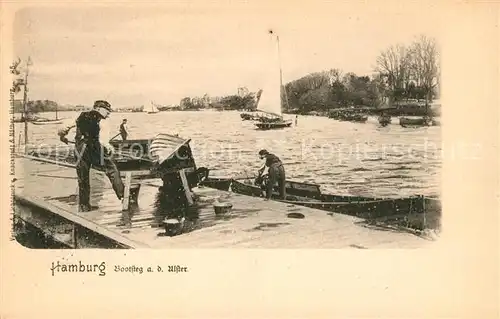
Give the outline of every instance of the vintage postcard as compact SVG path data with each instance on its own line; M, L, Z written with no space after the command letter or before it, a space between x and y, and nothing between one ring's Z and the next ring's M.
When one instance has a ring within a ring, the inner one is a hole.
M2 44L10 47L2 52L2 84L10 93L3 104L9 153L2 164L10 163L11 177L4 180L4 197L10 200L9 245L33 261L44 283L59 278L56 287L89 277L92 286L102 277L112 277L115 292L126 288L133 277L135 286L187 282L207 277L201 264L217 270L214 275L243 280L245 271L258 271L251 288L261 281L269 288L277 266L263 261L285 249L282 268L305 264L289 254L322 249L311 267L318 267L318 283L330 270L337 279L339 263L325 257L330 253L356 259L339 266L351 276L375 279L378 270L360 270L359 257L368 255L385 276L391 274L381 263L398 268L392 273L402 277L401 248L414 260L419 255L440 256L436 249L446 241L447 219L442 217L456 181L446 184L447 170L468 165L477 168L492 160L489 146L496 150L496 136L488 146L471 131L475 114L467 125L457 128L453 118L460 113L461 92L457 92L456 63L450 49L458 43L451 25L482 23L477 30L494 29L493 5L468 5L470 13L445 1L441 4L380 1L377 5L363 2L196 2L160 3L2 4ZM491 44L469 34L461 35L482 45L474 50L492 59L490 67L498 69L498 52L484 53L498 47L498 30ZM433 270L431 257L419 257L419 276L441 278L442 265ZM351 315L404 315L373 300L368 307L374 312L352 312ZM387 283L374 284L362 294L378 294L373 289L409 289L393 278ZM454 309L444 300L442 312L436 303L436 315L454 317ZM407 300L408 314L431 315ZM274 289L268 288L259 299L266 305ZM232 307L214 310L213 314L234 315ZM1 314L29 314L16 306ZM478 314L494 315L491 306L476 310ZM388 301L392 293L385 292L373 298ZM299 307L308 315L324 313ZM479 112L489 112L477 106L468 106ZM476 74L489 69L477 65ZM492 178L492 194L499 191ZM219 268L226 260L227 274ZM494 211L484 203L484 213ZM229 292L229 281L220 290ZM496 99L486 92L482 99ZM175 316L195 313L176 311ZM490 84L498 84L498 74ZM193 251L203 257L193 259ZM417 293L426 295L424 286ZM136 316L146 315L135 309Z

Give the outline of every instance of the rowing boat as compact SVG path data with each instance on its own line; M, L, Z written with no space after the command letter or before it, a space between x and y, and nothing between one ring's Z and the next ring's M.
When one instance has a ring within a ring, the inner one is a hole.
M387 115L382 115L378 117L378 122L379 122L381 126L385 127L386 126L392 122L392 120L391 116Z
M425 126L429 126L433 123L432 122L431 118L427 117L417 118L411 118L401 117L399 121L400 125L403 127L412 127Z
M60 124L64 121L61 119L57 119L59 120L37 120L31 121L32 124L37 125L49 125Z
M415 213L421 213L425 211L425 203L426 199L420 195L402 198L379 198L326 194L320 193L318 185L304 183L287 181L287 186L286 191L287 195L285 200L279 199L278 187L276 185L273 190L272 199L291 204L304 206L322 210L354 216L362 218L375 218L384 216ZM233 180L231 186L233 192L245 195L257 197L263 197L264 193L262 185L257 186L253 184L251 180ZM317 191L311 191L317 187Z
M229 191L231 184L232 180L233 179L229 178L205 177L199 184L201 186L212 188L224 191Z
M290 199L303 198L310 198L317 199L321 197L321 193L319 185L299 182L288 180L285 183L286 193L292 196L295 196ZM231 185L231 189L233 192L245 195L257 197L263 196L263 192L264 186L266 182L265 179L252 181L251 179L233 179ZM278 191L278 186L274 186L274 192L277 197ZM255 185L256 181L261 187Z
M292 123L292 121L288 120L279 120L281 121L273 122L261 122L255 123L255 127L256 125L258 129L263 130L279 129L282 128L290 127Z

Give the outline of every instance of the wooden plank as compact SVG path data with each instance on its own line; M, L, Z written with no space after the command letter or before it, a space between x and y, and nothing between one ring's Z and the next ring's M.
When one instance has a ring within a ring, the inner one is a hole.
M76 165L74 164L67 163L60 161L51 160L51 159L42 158L34 156L22 154L16 154L16 156L17 156L31 160L36 161L34 162L46 163L55 165L70 168L75 168L76 170ZM125 177L127 172L131 172L134 176L139 177L152 177L155 175L150 172L150 170L129 170L125 171L120 171L120 176ZM100 174L105 174L105 172L98 170L94 170Z
M39 162L42 162L56 165L71 168L75 168L77 167L73 164L71 164L63 162L47 159L24 154L16 154L16 156L18 156L32 160Z
M122 210L124 211L128 210L129 206L130 194L130 190L132 177L132 173L127 171L124 184L124 192L122 206Z
M15 200L53 213L58 215L72 222L82 226L92 231L131 248L142 248L149 247L145 243L141 243L133 241L123 236L82 217L61 208L51 203L48 203L42 199L34 195L15 195Z
M190 190L188 181L186 175L186 173L184 169L181 169L179 172L183 186L187 200L190 206L194 204L193 197L193 196Z

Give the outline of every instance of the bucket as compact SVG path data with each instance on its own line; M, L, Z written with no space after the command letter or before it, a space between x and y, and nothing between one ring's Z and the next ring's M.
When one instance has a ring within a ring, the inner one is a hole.
M165 231L168 236L173 236L178 235L181 231L183 226L183 222L175 218L171 218L169 219L165 219L163 223L164 223L164 225Z
M231 203L227 202L222 202L224 203L216 202L218 203L214 203L213 207L216 215L224 215L230 212L233 206Z

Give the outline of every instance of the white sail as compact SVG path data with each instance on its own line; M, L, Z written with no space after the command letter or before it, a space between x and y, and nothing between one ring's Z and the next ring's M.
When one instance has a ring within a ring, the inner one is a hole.
M278 42L276 37L273 33L270 37L268 61L267 65L264 65L265 69L267 70L264 81L263 91L259 102L258 109L264 112L272 113L281 116L282 112L281 103L281 89L280 68L279 59Z
M158 113L159 111L156 106L153 102L152 100L151 103L151 107L148 111L148 109L143 110L146 112L151 114L154 113Z

